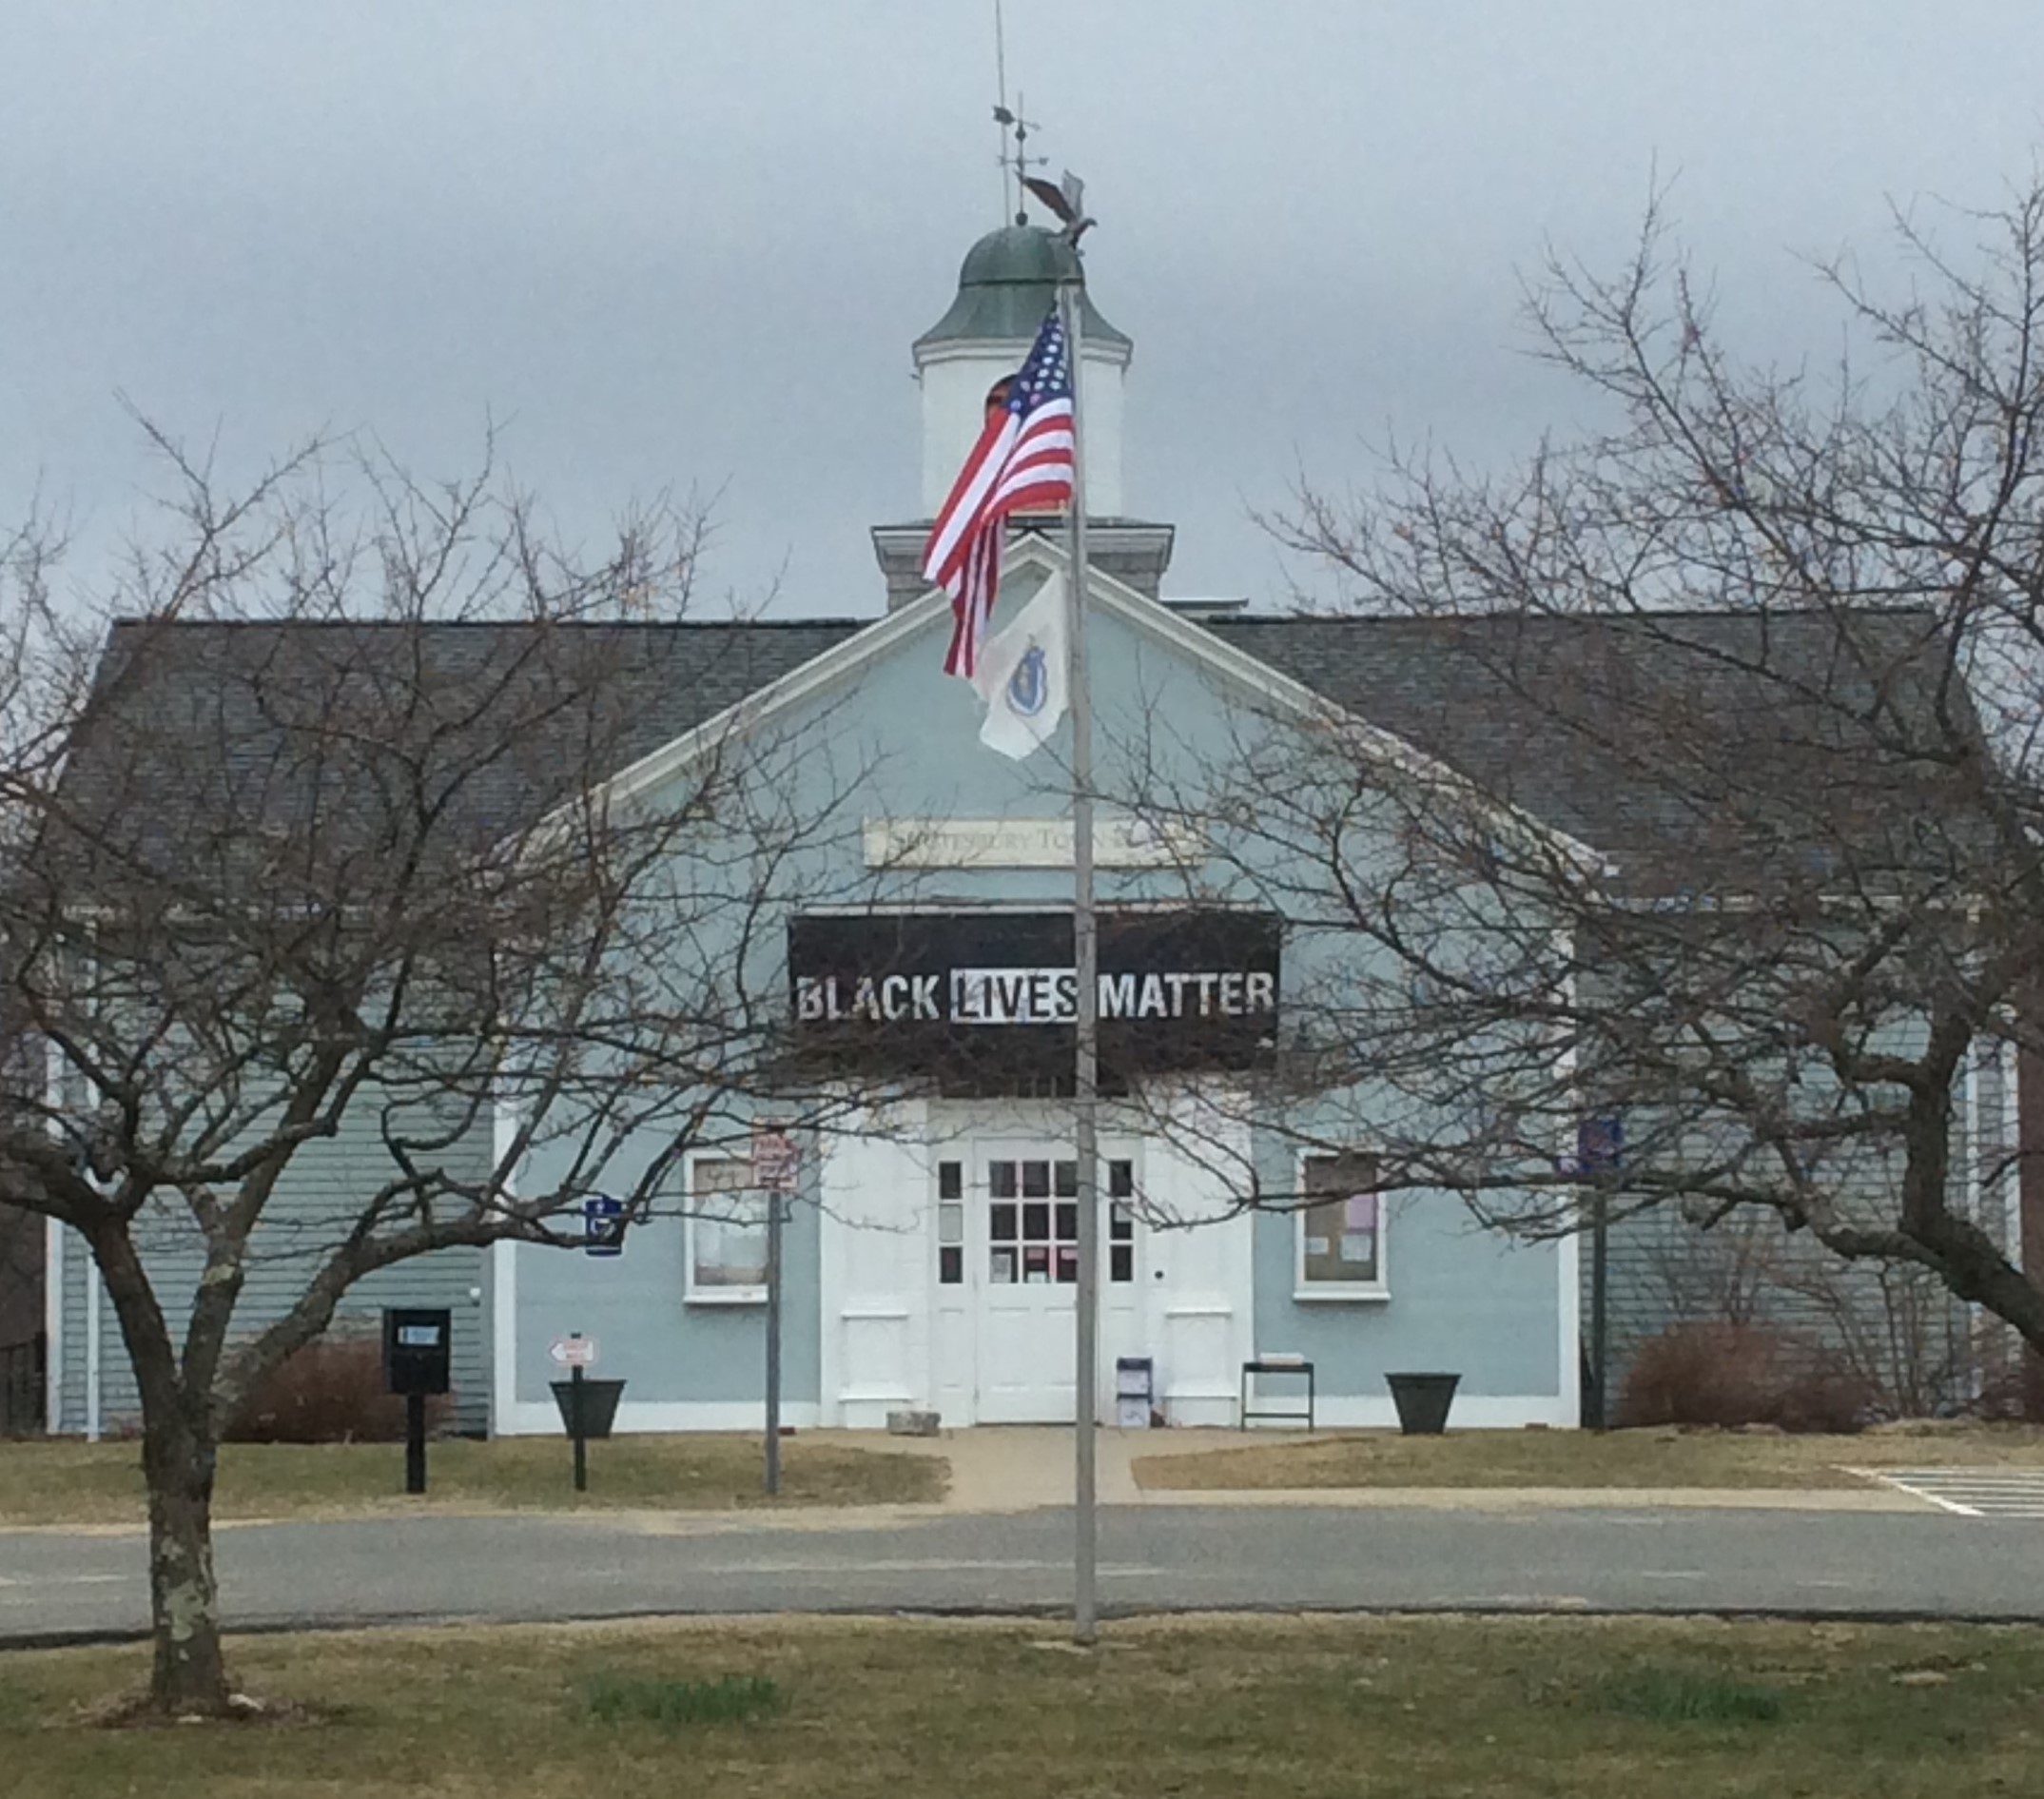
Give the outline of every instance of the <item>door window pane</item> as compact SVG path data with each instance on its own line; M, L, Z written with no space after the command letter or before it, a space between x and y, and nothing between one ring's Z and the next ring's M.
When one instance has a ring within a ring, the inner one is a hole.
M1061 1161L1055 1163L1054 1172L1055 1196L1061 1198L1076 1197L1078 1190L1078 1164L1076 1161Z
M1045 1161L1026 1161L1022 1163L1022 1189L1024 1199L1048 1198L1050 1191L1050 1164Z
M1023 1240L1030 1242L1043 1242L1050 1238L1051 1206L1047 1203L1027 1202L1022 1207Z

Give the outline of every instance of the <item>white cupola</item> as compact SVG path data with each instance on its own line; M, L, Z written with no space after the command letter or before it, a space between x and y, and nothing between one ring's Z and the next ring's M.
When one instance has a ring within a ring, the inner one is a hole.
M913 353L923 405L923 509L934 516L983 425L988 391L1020 367L1056 297L1059 281L1084 270L1075 251L1061 234L1031 225L1010 225L980 238L963 260L956 298L942 319L914 342ZM1123 517L1121 448L1125 373L1133 352L1132 340L1102 319L1081 285L1080 397L1087 514L1103 519Z

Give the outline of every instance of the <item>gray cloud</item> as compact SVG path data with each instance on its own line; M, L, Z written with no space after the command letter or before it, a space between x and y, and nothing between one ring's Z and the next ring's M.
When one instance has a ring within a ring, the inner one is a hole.
M424 473L466 467L489 415L509 421L506 457L571 535L594 533L627 498L664 487L722 489L719 582L754 596L785 566L782 610L862 614L880 605L865 527L915 512L919 466L907 343L944 308L964 248L1001 214L991 124L991 7L977 0L709 0L597 8L508 0L313 7L203 0L152 8L12 1L6 12L7 103L0 110L0 518L19 518L37 484L82 521L82 576L131 522L151 478L114 392L246 468L313 427L367 428ZM1514 280L1550 240L1603 262L1623 254L1654 169L1675 180L1674 213L1746 341L1784 359L1831 342L1826 311L1795 254L1879 244L1886 194L1990 202L2032 166L2044 13L2015 4L1840 0L1685 6L1561 0L1391 6L1319 0L1037 0L1010 7L1009 84L1025 91L1052 166L1080 168L1102 222L1089 256L1096 299L1136 341L1126 475L1132 507L1179 523L1178 592L1275 594L1280 571L1247 510L1279 503L1297 472L1336 486L1366 473L1365 440L1431 437L1478 463L1516 453L1575 403L1523 357Z

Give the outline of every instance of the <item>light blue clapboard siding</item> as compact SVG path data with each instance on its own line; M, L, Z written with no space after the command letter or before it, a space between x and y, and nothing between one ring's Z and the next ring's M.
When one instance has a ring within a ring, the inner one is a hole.
M379 1141L371 1107L352 1111L336 1139L308 1143L295 1154L252 1244L249 1269L234 1320L236 1332L251 1332L276 1318L295 1301L326 1245L359 1214L360 1203L387 1179L391 1164ZM487 1425L489 1350L481 1300L485 1281L483 1252L460 1247L415 1259L369 1276L346 1294L332 1327L335 1334L378 1331L382 1308L391 1305L446 1306L453 1312L453 1373L457 1428L480 1432ZM182 1337L204 1256L187 1216L166 1208L137 1227L155 1290L174 1333ZM86 1251L74 1234L66 1254L62 1429L72 1434L85 1430L88 1405ZM111 1435L138 1425L141 1403L111 1304L101 1303L100 1408L103 1430ZM488 1131L478 1129L454 1152L469 1174L479 1175L488 1164Z

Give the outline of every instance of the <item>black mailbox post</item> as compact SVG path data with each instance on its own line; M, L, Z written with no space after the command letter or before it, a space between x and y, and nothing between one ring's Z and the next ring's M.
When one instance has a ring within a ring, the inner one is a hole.
M446 1308L387 1308L383 1315L383 1355L388 1390L407 1399L406 1493L422 1494L426 1491L425 1400L428 1396L447 1393L451 1387L451 1311Z

